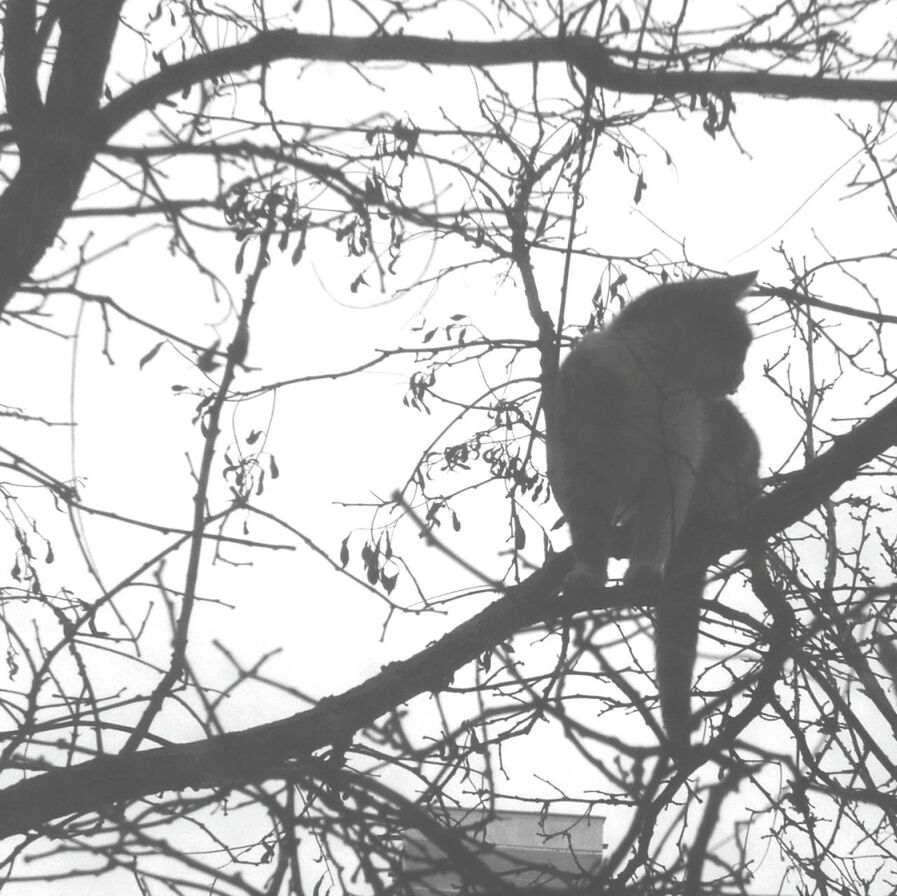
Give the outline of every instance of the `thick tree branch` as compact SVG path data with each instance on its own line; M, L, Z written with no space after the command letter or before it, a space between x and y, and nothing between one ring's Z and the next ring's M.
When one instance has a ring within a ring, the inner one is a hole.
M131 88L108 104L102 115L106 140L137 115L171 95L200 82L284 59L306 59L357 63L375 61L407 62L430 66L462 66L485 67L553 61L573 65L599 87L626 93L655 95L744 93L797 98L886 102L897 100L897 81L821 78L760 72L683 71L643 68L636 69L615 63L602 45L589 37L535 37L518 40L482 42L395 35L352 37L298 33L286 30L273 30L259 35L238 46L224 48L175 64Z
M0 199L0 312L49 247L75 201L98 146L91 116L99 107L104 78L123 0L93 0L89 3L65 3L59 17L60 33L57 54L48 86L46 111L40 104L30 67L36 66L33 10L22 0L17 0L7 13L4 36L5 51L15 44L12 58L7 55L6 73L15 79L8 89L18 115L12 117L20 153L20 168ZM18 11L11 24L8 19L14 9ZM25 48L18 47L17 40L25 40Z
M856 476L860 468L897 444L897 400L894 400L843 436L838 437L828 449L800 472L794 474L783 484L749 508L737 527L719 534L717 546L724 550L756 542L784 529L805 516L829 497L842 485Z
M3 23L3 47L5 60L4 71L6 86L6 105L11 123L16 129L33 127L43 111L37 80L37 56L35 50L35 37L36 17L35 0L9 0Z
M49 247L74 202L96 152L123 126L168 97L200 82L290 58L357 63L381 60L431 65L484 67L541 62L567 63L578 69L597 87L628 93L655 95L745 93L834 100L856 99L883 102L897 100L897 81L819 78L758 72L702 72L628 67L614 62L606 49L590 37L530 38L513 41L473 42L399 35L344 37L270 30L236 46L223 48L177 63L135 85L99 110L99 100L122 0L96 0L90 3L66 3L60 15L60 43L48 86L45 126L38 129L40 152L24 151L36 135L28 128L15 133L23 156L20 170L0 200L0 312ZM7 73L16 89L11 95L22 117L40 101L28 70L31 50L36 44L33 29L33 10L26 0L18 0L10 6L6 31L7 52L14 36L23 39L28 48L7 55Z
M272 763L308 755L328 745L348 743L358 731L392 709L422 693L441 689L457 670L527 626L571 617L580 612L643 604L629 588L607 588L593 595L557 596L572 561L569 551L556 555L521 584L433 644L408 659L388 665L379 674L340 695L323 700L313 708L276 722L191 743L152 749L125 756L102 757L79 765L31 777L0 791L0 838L23 832L66 814L88 812L102 804L132 800L159 791L217 786L259 777ZM737 527L716 537L713 543L720 553L767 537L799 520L854 475L858 469L897 442L897 400L856 427L784 485L757 502Z
M64 3L59 6L60 35L54 63L47 90L47 113L55 127L64 122L75 122L98 108L123 0L92 0L87 3Z

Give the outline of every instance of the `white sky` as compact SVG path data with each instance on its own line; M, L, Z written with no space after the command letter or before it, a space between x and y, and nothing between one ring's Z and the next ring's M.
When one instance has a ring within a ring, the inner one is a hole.
M676 246L659 231L684 241L692 261L731 272L759 268L761 282L788 285L774 249L781 242L810 261L825 257L819 243L836 255L891 248L894 234L876 201L839 202L854 166L847 163L860 146L834 118L834 106L740 99L733 123L749 157L740 153L725 134L712 141L700 128L700 115L648 121L652 137L669 149L676 164L669 167L647 137L642 145L648 188L637 210L632 205L634 180L608 152L588 186L595 201L582 212L590 242L605 252L637 253L656 247L676 256ZM116 321L111 368L101 356L102 330L97 309L88 307L81 322L73 407L78 424L73 458L67 429L5 421L3 442L63 480L76 472L87 504L186 527L192 511L192 486L185 451L196 461L201 440L190 423L195 399L170 392L171 384L200 385L204 379L192 362L167 347L141 372L136 362L158 339ZM453 615L396 618L380 641L385 607L343 580L302 547L258 558L257 566L205 566L199 590L232 606L202 605L194 628L190 659L211 676L230 670L210 641L221 638L245 664L273 648L285 648L267 671L318 697L339 692L379 670L383 663L410 655L484 604L479 598L455 604ZM335 554L343 536L367 516L335 505L386 495L404 480L418 454L447 418L439 408L430 418L401 406L409 365L397 359L350 379L282 389L267 442L283 473L260 501ZM249 365L265 367L265 374L241 374L238 389L285 377L345 369L372 357L375 349L414 344L420 336L409 329L422 312L432 327L465 312L489 335L534 335L517 281L499 284L493 271L459 276L434 295L419 289L373 310L351 308L369 299L349 293L342 248L313 235L307 259L296 269L278 261L265 275L253 321ZM210 343L223 316L183 259L171 257L159 232L87 273L83 284L202 344ZM319 75L320 94L306 80L296 102L296 118L339 123L380 109L435 126L440 102L469 117L475 101L468 72L381 75L389 91L363 92L359 76L330 68ZM53 338L19 326L7 332L0 363L5 402L57 421L69 419L70 347ZM759 329L740 403L760 434L765 464L774 464L794 439L759 369L778 337ZM165 540L84 516L82 521L103 582L112 584ZM558 761L557 733L546 730L507 750L508 764L519 767L515 790L546 794L532 774L550 775L572 791L582 786L582 768ZM473 561L495 575L503 570L501 508L466 521L458 543ZM225 717L234 728L265 721L298 709L296 702L267 690L253 701L237 698ZM97 593L79 562L57 548L60 559L41 574L46 591L65 585L90 601ZM471 581L434 552L424 562L423 580L433 593ZM584 320L594 285L588 262L575 263L570 318ZM241 434L268 424L271 398L241 405L235 417ZM96 249L144 225L123 220L106 225L94 220ZM557 265L539 260L540 287L552 313L559 283ZM38 520L59 547L65 543L65 519L40 511ZM56 300L54 325L69 333L75 325L75 302ZM196 737L188 718L172 716L164 727L173 737ZM860 122L873 121L872 106L841 105L836 112ZM857 299L833 276L826 300L848 303ZM167 657L166 621L157 613L156 660ZM240 294L232 266L233 243L225 242L220 267ZM254 523L252 535L291 544L291 535ZM604 836L611 844L622 830L612 812ZM165 569L166 582L177 586L177 562ZM79 885L54 884L54 893L80 892ZM352 540L354 571L362 536ZM411 278L421 269L408 261L403 270ZM126 684L135 690L148 684L133 677ZM557 511L545 507L542 520L553 521ZM249 554L237 549L230 555L244 561Z

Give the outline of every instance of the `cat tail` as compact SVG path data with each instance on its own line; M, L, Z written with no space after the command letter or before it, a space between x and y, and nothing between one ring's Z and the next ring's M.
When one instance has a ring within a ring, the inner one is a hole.
M705 579L705 569L698 567L677 570L674 581L667 584L655 609L656 675L662 721L672 748L677 755L689 749L692 724L691 701L692 676L696 658L701 600Z

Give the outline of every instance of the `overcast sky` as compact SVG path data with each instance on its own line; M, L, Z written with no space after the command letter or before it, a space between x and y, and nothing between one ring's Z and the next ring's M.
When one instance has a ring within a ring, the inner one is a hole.
M648 186L636 207L633 178L607 148L589 179L581 224L600 251L632 255L654 249L678 258L680 242L695 264L732 272L757 269L759 282L787 286L778 246L810 259L890 248L883 212L871 198L842 203L859 146L825 103L741 99L733 123L743 150L725 133L712 140L701 128L699 115L649 120L641 151ZM167 346L141 371L137 362L159 338L116 320L110 348L114 367L103 356L103 325L95 306L79 316L74 301L54 300L52 326L79 339L75 343L19 325L0 355L5 402L54 421L78 420L73 442L68 428L6 422L3 440L63 481L75 475L85 503L159 523L188 526L193 492L188 453L195 467L201 440L191 421L195 399L172 392L172 385L200 386L205 380L190 356ZM200 606L190 660L211 675L228 671L228 663L210 644L221 639L246 665L270 649L283 648L268 672L316 697L338 692L423 646L485 603L481 597L451 604L446 615L395 617L381 640L387 607L331 571L320 559L302 547L255 556L237 548L227 553L238 565L205 566L198 591L211 602ZM259 501L335 555L342 537L369 518L368 511L340 506L386 496L407 478L418 455L451 416L452 408L435 407L431 417L402 406L409 363L397 358L353 378L291 387L238 407L236 433L269 427L268 446L283 473ZM245 389L292 376L343 370L373 358L376 349L415 345L422 316L431 327L464 313L488 336L535 336L517 279L503 280L498 269L472 269L439 287L383 294L372 288L352 294L344 247L325 235L314 235L305 261L297 269L280 259L264 274L247 363L265 371L241 374L236 387ZM81 286L111 295L126 307L203 345L229 337L233 324L184 259L171 256L162 230L148 234L88 271ZM367 89L358 74L321 65L295 98L296 118L340 124L378 112L444 128L440 107L467 121L476 120L472 75L383 66L376 73L385 90ZM739 401L760 436L767 470L795 438L780 425L775 396L762 379L762 364L780 339L769 309L748 301L757 338ZM165 537L82 515L87 544L107 588L167 541ZM581 784L582 771L572 764L559 765L560 733L546 728L506 752L517 792L545 793L535 775L552 776L572 792ZM506 567L501 509L471 509L457 543L469 559L494 576ZM64 517L38 502L41 526L54 541L59 560L42 577L46 591L65 586L90 601L99 591L72 552ZM473 583L441 555L411 546L421 580L431 595ZM223 715L233 727L244 727L300 708L294 699L268 691L261 701L238 700ZM442 242L428 268L429 246L413 247L392 287L411 287L421 274L451 263L451 242ZM78 222L65 232L71 241L93 227L92 251L112 245L148 221ZM569 319L585 322L594 286L595 264L576 261ZM559 286L557 262L536 258L543 298L553 314ZM239 297L240 281L233 270L234 243L222 239L219 268ZM188 716L170 716L164 728L171 737L196 737ZM288 532L253 522L253 536L295 546ZM96 172L85 204L118 196ZM825 299L846 303L858 299L833 275ZM873 106L840 105L840 116L871 123ZM157 661L167 656L166 620L155 614ZM171 560L164 576L176 588L178 560ZM529 77L528 71L500 73L503 83ZM549 525L558 512L550 507L535 510ZM611 816L604 837L611 842L620 829ZM364 537L359 530L349 544L357 552ZM567 544L565 532L552 533L558 547ZM83 892L59 883L53 893ZM290 75L276 89L289 90Z

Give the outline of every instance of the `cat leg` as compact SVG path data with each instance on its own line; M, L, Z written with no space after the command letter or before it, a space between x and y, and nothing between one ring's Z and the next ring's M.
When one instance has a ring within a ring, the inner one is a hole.
M610 513L599 505L575 501L570 504L566 515L570 530L575 563L574 567L565 580L565 588L576 590L595 590L604 586L607 578L607 565L609 554L610 524Z
M629 556L629 565L624 576L625 584L650 594L658 592L662 583L663 566L671 550L673 523L671 519L668 489L658 482L649 482L628 518L631 541Z
M688 511L695 489L698 472L704 453L707 433L705 404L694 395L685 392L665 398L653 437L657 460L654 470L644 483L633 509L632 545L630 555L630 565L625 578L626 583L645 587L656 587L661 583L663 570Z
M627 471L632 453L625 442L622 421L629 400L626 379L616 371L596 362L594 354L589 351L573 351L561 370L555 410L556 424L552 429L554 438L548 452L549 468L556 497L569 525L575 561L574 569L567 578L566 587L594 590L606 584L611 524L631 478ZM601 338L593 340L600 346Z

